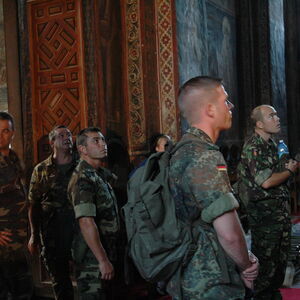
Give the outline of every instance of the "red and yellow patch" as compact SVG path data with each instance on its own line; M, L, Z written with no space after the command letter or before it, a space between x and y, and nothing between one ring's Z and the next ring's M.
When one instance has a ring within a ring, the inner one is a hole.
M220 171L227 171L227 166L224 164L218 164L217 166L217 170Z

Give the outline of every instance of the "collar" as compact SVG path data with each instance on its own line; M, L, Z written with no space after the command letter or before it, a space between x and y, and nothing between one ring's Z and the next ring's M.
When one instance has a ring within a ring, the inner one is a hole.
M271 138L270 137L268 141L267 141L262 138L262 136L255 132L254 131L254 135L253 136L257 139L259 143L264 145L268 147L269 146L275 146L273 145L277 146L276 145L275 141Z
M52 167L56 166L55 159L54 161L53 152L48 158L44 160L45 165L48 167ZM76 165L76 160L74 154L72 154L72 162L71 160L70 165Z
M18 160L18 156L17 156L16 152L15 152L11 149L9 149L9 153L8 156L4 156L0 151L0 157L1 159L5 159L6 157L10 160L13 161Z
M80 159L80 161L78 165L79 165L79 164L85 168L85 170L88 170L92 172L95 172L102 176L104 173L104 169L101 167L100 167L96 169L85 160L84 159Z
M215 144L213 142L209 136L202 130L198 128L194 127L189 127L186 132L199 138L203 142L208 144L214 149L219 150L219 147Z

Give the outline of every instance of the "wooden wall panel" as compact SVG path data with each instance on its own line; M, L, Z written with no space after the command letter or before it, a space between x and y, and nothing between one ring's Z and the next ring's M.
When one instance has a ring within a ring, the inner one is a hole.
M177 107L178 71L177 49L176 36L175 3L174 1L160 0L155 0L156 12L157 36L157 47L159 94L159 98L161 110L160 117L160 122L161 132L168 134L175 140L179 139L178 122L179 115Z
M134 0L132 1L123 1L123 10L124 14L123 18L124 22L124 63L125 73L124 90L126 91L125 96L127 106L128 122L127 120L129 154L138 154L139 150L143 149L146 139L146 128L145 111L143 87L143 78L142 57L141 50L142 46L141 41L140 0Z
M174 1L168 0L127 0L122 2L123 23L123 28L124 36L123 41L124 57L123 61L124 73L124 83L127 123L129 153L132 159L139 155L148 151L147 146L147 141L153 133L162 132L171 136L174 140L178 140L180 135L179 130L179 117L177 103L178 77L177 52L175 20L175 10Z
M69 127L74 135L87 124L85 82L83 49L82 26L82 16L81 1L77 0L69 0L35 1L34 0L27 3L28 20L29 26L31 78L32 99L33 140L34 148L34 157L36 162L38 155L38 150L37 146L40 140L57 124L63 124Z

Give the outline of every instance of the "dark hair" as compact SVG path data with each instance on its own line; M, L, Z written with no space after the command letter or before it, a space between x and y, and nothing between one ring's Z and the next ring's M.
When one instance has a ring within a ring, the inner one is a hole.
M150 150L149 155L150 155L156 152L156 147L159 140L159 139L164 137L165 138L169 139L169 136L165 134L159 133L155 133L157 134L152 135L149 140L149 148Z
M55 139L56 135L56 130L62 128L64 128L69 129L64 125L57 125L49 132L48 137L49 137L49 141L53 141Z
M11 122L11 127L13 131L15 129L14 124L14 120L11 114L8 113L3 111L0 111L0 120L6 120Z
M100 129L97 127L87 127L89 128L82 129L78 134L76 138L76 146L82 145L86 146L87 144L87 140L88 136L86 134L90 132L99 132L101 133Z

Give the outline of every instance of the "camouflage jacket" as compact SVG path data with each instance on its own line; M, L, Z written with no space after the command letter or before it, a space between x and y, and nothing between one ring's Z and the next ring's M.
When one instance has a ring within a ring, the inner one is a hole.
M265 190L261 185L265 181L274 173L284 171L277 154L277 147L274 141L270 139L267 143L260 135L254 133L244 145L241 156L241 160L238 167L238 175L241 187L241 193L247 193L247 196L241 195L241 198L245 197L248 201L247 206L247 211L250 216L256 217L256 215L260 215L260 221L264 222L271 221L274 217L275 214L281 215L283 211L286 211L287 201L289 198L289 192L286 182L276 186Z
M77 162L74 157L72 162L66 166L66 168L61 172L61 166L56 165L52 155L47 158L47 159L40 163L34 168L31 178L28 197L31 204L36 205L41 205L43 215L42 216L42 225L47 223L56 210L67 209L72 209L72 206L68 199L67 190L68 184L72 174L76 166Z
M223 157L219 149L204 132L191 126L182 137L182 141L190 140L198 143L189 143L181 147L173 156L170 163L170 188L176 204L176 212L178 217L185 222L189 223L200 217L208 225L199 224L196 230L200 233L198 241L198 248L186 270L183 281L183 299L200 299L200 294L202 299L232 299L243 298L244 290L240 277L233 262L225 253L219 242L213 227L212 223L216 218L233 209L238 208L238 203L233 194L227 172L227 167ZM218 287L215 295L211 295L210 287ZM227 290L220 288L224 284L229 286ZM185 285L194 287L185 289Z
M23 171L18 156L14 151L10 150L9 155L5 158L0 152L0 231L8 231L12 233L11 237L12 241L6 246L0 246L0 259L7 259L18 255L18 251L22 251L26 242L27 236L27 210L25 190L25 186L23 183Z
M97 170L90 165L85 160L81 160L75 170L71 178L68 189L69 198L73 204L75 213L75 218L78 219L81 217L94 217L94 219L100 235L100 239L105 249L110 260L116 260L116 243L120 226L118 214L117 203L114 193L109 183L107 182L104 170L100 168ZM88 251L90 251L80 231L78 224L77 224L73 246L74 258L76 262L82 262L84 259Z

